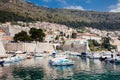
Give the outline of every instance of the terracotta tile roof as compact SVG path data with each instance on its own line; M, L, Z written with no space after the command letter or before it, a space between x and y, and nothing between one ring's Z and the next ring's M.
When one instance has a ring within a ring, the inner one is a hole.
M0 33L6 33L1 29L0 29Z
M87 40L84 38L78 38L74 39L71 38L67 40Z
M9 36L4 36L3 35L2 40L13 40L13 38Z
M83 33L76 35L79 36L96 36L97 38L97 35L95 34L88 34Z

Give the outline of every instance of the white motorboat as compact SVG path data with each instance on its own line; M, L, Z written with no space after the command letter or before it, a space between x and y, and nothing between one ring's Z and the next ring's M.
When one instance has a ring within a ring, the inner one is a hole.
M102 52L101 55L100 60L104 60L107 59L108 60L116 56L117 53L107 52Z
M76 56L81 56L81 53L75 52L70 52L69 55Z
M99 52L97 53L92 53L87 56L92 59L97 59L104 60L110 58L114 55L115 55L115 53L107 52L100 52L102 53Z
M103 55L99 53L90 53L92 54L88 54L88 58L93 59L98 59Z
M110 62L119 63L120 63L120 56L115 56L110 58L109 58L104 61Z
M74 61L70 60L71 59L61 58L56 58L49 60L49 63L53 66L69 66L74 64Z
M4 63L9 63L18 62L24 60L25 58L21 56L13 56L15 57L10 57L2 59L6 62Z
M37 53L33 55L36 57L42 57L44 55L41 53Z
M120 63L120 58L116 58L118 59L115 59L115 63Z
M13 62L11 58L4 58L5 63L12 63Z

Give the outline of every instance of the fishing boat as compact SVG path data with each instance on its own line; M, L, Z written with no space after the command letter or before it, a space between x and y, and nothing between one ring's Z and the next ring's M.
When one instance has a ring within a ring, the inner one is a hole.
M74 61L70 60L71 59L61 58L56 58L49 60L49 63L53 66L69 66L74 64Z

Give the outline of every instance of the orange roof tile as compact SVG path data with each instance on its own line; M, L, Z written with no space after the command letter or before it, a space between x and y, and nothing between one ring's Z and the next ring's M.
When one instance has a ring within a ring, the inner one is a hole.
M13 40L13 38L9 36L4 36L3 35L2 40Z
M0 33L6 33L1 29L0 29Z
M84 33L82 34L83 33L76 35L78 36L98 36L95 34L86 34Z

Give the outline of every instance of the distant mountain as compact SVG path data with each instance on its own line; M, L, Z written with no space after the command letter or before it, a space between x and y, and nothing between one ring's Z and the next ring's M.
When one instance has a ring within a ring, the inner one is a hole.
M27 2L23 0L0 0L0 11L4 13L9 13L7 14L8 16L4 18L3 15L5 16L4 14L0 14L0 19L1 23L3 21L15 21L19 20L24 21L34 21L38 20L41 21L45 21L53 23L65 24L65 25L76 28L81 28L86 27L84 26L91 27L100 29L115 30L120 30L120 13L101 12L87 11L65 9L54 9L43 7L37 6L29 2ZM6 19L9 18L10 15L10 19ZM17 16L17 20L16 18Z

